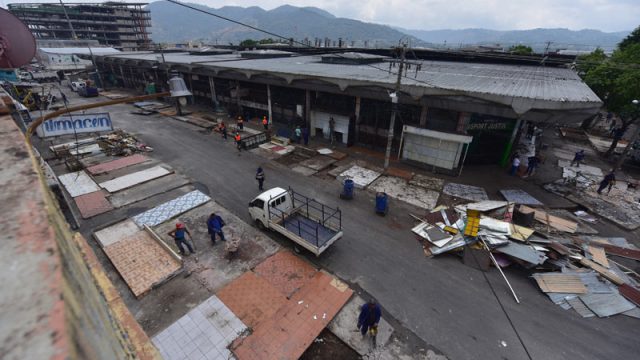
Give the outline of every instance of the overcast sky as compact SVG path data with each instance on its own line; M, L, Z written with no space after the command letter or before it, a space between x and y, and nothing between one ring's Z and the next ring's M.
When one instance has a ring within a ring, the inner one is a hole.
M284 4L299 6L314 6L324 9L337 16L413 29L445 29L484 28L502 30L541 28L598 29L606 32L631 30L640 25L640 0L363 0L357 1L335 0L190 0L188 2L203 4L215 8L227 5L247 6L259 6L268 10ZM33 2L38 0L0 0L4 8L8 3ZM71 0L75 2L96 2L83 0ZM59 2L54 0L44 2Z

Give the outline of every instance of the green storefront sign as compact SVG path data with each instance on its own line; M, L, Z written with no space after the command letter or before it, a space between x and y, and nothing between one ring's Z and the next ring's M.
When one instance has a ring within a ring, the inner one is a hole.
M467 162L473 164L499 164L507 147L516 122L517 121L513 119L481 114L472 114L468 123L465 129L468 134L473 136L473 140L469 147L469 151L467 157Z

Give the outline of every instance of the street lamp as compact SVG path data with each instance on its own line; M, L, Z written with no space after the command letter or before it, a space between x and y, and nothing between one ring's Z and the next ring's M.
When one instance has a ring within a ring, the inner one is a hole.
M614 169L620 169L626 157L632 148L640 133L640 124L635 124L636 128L633 134L630 139L628 144L623 151L616 163ZM640 101L636 99L632 100L632 104L636 106L632 114L632 123L635 123L640 115Z
M186 96L192 96L192 93L188 90L184 81L179 75L173 73L173 77L169 79L168 83L170 91L171 97L176 99L177 115L182 117L182 110L181 105L184 106L187 104Z

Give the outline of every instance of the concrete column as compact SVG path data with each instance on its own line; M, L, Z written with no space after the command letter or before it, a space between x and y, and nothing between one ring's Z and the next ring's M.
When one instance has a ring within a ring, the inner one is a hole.
M217 98L215 90L215 83L213 77L209 76L209 81L211 96L214 106L217 102Z
M306 127L310 130L311 125L310 116L310 90L306 90L305 93L305 119Z
M457 132L462 133L465 131L466 125L467 124L470 117L470 113L464 112L459 112L458 115L458 123L456 129Z
M420 116L420 120L419 121L420 127L425 128L426 126L427 120L427 116L428 108L426 105L422 105Z
M361 97L357 96L356 95L355 108L355 123L353 128L354 130L354 134L349 135L354 137L352 138L357 142L359 139L359 131L358 126L360 123L360 115L361 101Z
M272 112L272 107L271 94L270 85L267 84L267 97L268 115L268 121L271 123L273 123Z

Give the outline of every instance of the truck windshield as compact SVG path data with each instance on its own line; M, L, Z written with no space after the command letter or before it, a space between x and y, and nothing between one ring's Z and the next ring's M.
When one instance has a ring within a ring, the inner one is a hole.
M249 205L252 207L262 208L261 209L264 207L264 201L260 199L256 199Z

